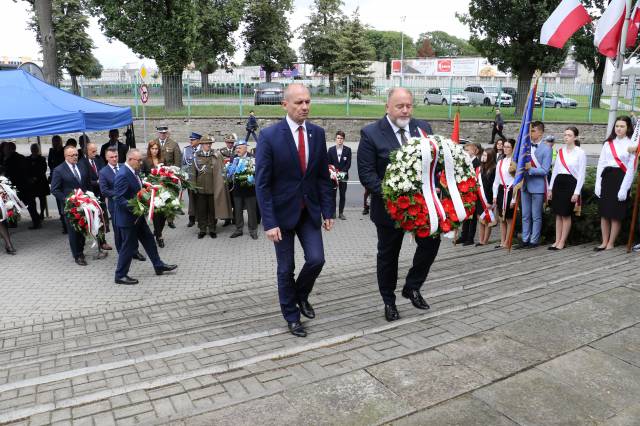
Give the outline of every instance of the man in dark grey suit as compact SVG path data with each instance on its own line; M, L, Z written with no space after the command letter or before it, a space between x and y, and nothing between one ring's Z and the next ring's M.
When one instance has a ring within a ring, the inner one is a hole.
M350 147L344 146L345 133L340 130L336 132L336 145L329 148L328 153L329 164L334 166L338 172L344 172L345 174L344 180L338 183L339 201L338 205L339 219L346 220L346 218L343 213L345 205L348 175L348 172L351 166L352 155Z
M394 150L398 149L412 137L420 136L421 130L428 134L432 133L431 126L425 121L412 119L413 99L411 92L403 88L394 88L389 91L386 107L386 115L379 120L363 128L357 154L358 173L362 185L371 192L371 218L376 226L378 239L377 274L379 289L385 305L385 317L389 322L400 318L395 303L395 292L398 275L398 259L405 231L397 228L386 210L382 195L382 181L387 167L390 161L389 154ZM402 293L403 297L408 298L416 308L426 310L430 307L420 294L420 290L436 257L440 243L440 237L428 237L424 238L416 238L416 251Z

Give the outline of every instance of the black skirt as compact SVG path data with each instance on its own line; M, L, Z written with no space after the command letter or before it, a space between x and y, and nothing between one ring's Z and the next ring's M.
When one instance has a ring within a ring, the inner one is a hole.
M574 210L575 203L570 202L574 192L578 181L571 175L567 174L558 174L555 179L552 192L551 208L555 215L566 217L571 216Z
M618 193L625 175L625 174L620 168L614 167L608 167L603 170L601 177L601 195L599 205L600 217L613 220L622 220L626 217L628 200L628 195L626 200L621 203L618 199Z
M498 194L497 192L496 202L499 216L505 219L512 219L514 210L511 206L512 195L514 190L510 187L507 193L506 207L506 211L503 211L503 203L505 194L504 193L504 189L503 185L499 185Z

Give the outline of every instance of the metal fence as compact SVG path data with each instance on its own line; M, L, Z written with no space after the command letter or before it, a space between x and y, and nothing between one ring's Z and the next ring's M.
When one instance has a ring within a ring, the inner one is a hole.
M496 107L501 107L504 118L516 118L514 104L517 98L528 94L517 93L517 80L431 78L427 79L405 79L402 83L397 79L384 79L338 77L331 88L327 78L308 80L279 79L273 82L281 85L280 90L295 81L308 85L312 95L314 116L378 116L383 112L388 90L401 85L414 92L415 116L450 119L459 110L463 119L484 119L492 116ZM245 116L251 108L261 115L282 114L277 95L260 97L263 82L252 80L244 82L241 75L234 81L211 81L205 86L201 81L187 78L182 80L182 108L167 115L190 117L197 116ZM536 118L552 121L605 122L611 96L615 88L611 85L603 85L599 108L593 108L593 100L597 95L595 85L587 83L562 82L542 79L537 87L540 100L535 111ZM142 117L142 107L136 83L104 83L80 82L80 96L116 105L131 106L135 117ZM640 89L634 81L621 86L619 109L631 112L640 109ZM147 113L154 116L163 115L164 96L162 84L148 84L149 94ZM273 92L280 93L276 87Z

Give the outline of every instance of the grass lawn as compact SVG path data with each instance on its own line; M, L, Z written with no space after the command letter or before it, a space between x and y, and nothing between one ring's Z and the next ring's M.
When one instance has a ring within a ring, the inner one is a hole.
M246 118L250 109L254 110L257 116L277 116L284 115L282 107L278 105L262 105L258 106L248 105L243 105L243 117L240 117L240 107L235 105L193 105L191 109L190 117L215 117L220 116ZM381 117L384 113L384 105L350 105L348 116L345 104L316 104L312 106L312 117L340 117L344 118L353 117ZM589 108L565 109L545 108L544 115L544 120L572 123L576 124L589 122ZM434 105L427 106L417 105L414 110L414 116L418 118L433 119L449 119L449 110L448 106ZM474 107L460 107L461 118L468 120L492 120L494 113L491 107L478 106ZM178 111L166 112L162 106L151 106L146 108L147 117L153 118L162 117L188 117L188 111L186 107ZM608 109L593 109L592 112L591 123L607 123ZM514 108L502 108L503 117L507 120L520 120L519 116L514 118ZM533 115L537 119L542 119L542 108L536 108ZM142 117L142 111L139 107L138 118ZM453 107L452 114L458 109ZM132 109L135 116L135 108Z

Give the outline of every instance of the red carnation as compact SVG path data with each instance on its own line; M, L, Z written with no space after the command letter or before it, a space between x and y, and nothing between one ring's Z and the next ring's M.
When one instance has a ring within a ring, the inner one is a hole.
M450 231L451 229L451 225L449 221L443 221L441 225L442 231L445 232L445 233Z
M401 227L406 231L410 231L414 229L415 227L415 222L412 220L407 220L401 224Z
M397 207L404 210L408 208L410 204L410 200L408 196L403 196L405 195L398 197L397 203Z
M13 217L14 215L14 213L13 208L11 211L10 209L7 213L7 217Z
M76 213L73 214L73 215L76 220L82 219L81 218L80 214Z
M469 190L469 185L466 180L457 185L458 187L459 192L468 192Z
M72 214L76 214L77 212L77 208L73 207L75 208L73 208L70 210Z
M420 211L421 210L420 206L416 204L413 204L408 207L408 214L412 216L416 216Z
M415 223L415 225L418 226L422 226L426 225L427 221L426 219L426 215L420 215L416 218Z
M414 201L415 201L422 205L425 205L425 200L424 196L420 193L417 193L413 195Z
M417 230L416 235L419 238L425 238L429 236L430 234L430 230L426 227L422 227Z
M397 208L391 200L387 200L387 209L389 213L392 217L397 213Z
M79 226L84 227L86 224L85 220L83 219L85 218L81 218L78 222Z

